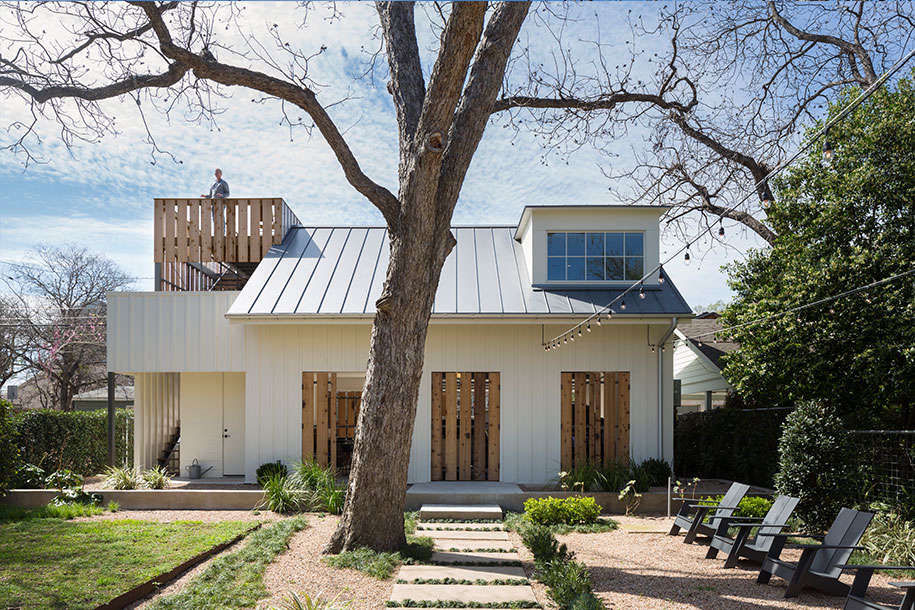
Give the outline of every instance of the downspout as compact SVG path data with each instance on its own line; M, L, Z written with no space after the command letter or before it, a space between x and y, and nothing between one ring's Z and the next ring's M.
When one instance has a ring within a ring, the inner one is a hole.
M663 425L664 399L663 368L663 346L673 333L677 326L678 320L677 316L671 319L671 324L664 334L659 340L657 344L657 371L658 393L658 425L657 436L658 458L664 460L663 437L664 430Z

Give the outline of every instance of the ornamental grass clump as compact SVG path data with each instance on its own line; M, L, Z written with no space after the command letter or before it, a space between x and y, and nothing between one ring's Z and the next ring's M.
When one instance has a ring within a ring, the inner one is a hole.
M161 466L157 466L154 468L146 470L141 473L141 478L143 485L146 489L166 489L170 486L171 478L166 468Z
M139 469L127 466L118 467L114 466L110 466L104 471L105 477L103 483L104 487L116 490L133 490L140 487L142 481Z
M345 498L345 489L337 483L335 469L321 466L311 460L295 466L292 473L288 475L277 469L272 475L260 481L264 491L264 501L258 508L266 508L275 512L284 513L305 511L324 512L341 514Z

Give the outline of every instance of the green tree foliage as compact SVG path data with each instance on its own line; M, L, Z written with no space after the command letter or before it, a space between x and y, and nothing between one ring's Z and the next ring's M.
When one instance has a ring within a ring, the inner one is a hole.
M915 88L912 74L889 88L883 88L831 129L827 137L836 153L831 162L825 160L820 143L776 182L777 202L768 212L769 222L778 235L772 248L751 252L746 260L729 266L730 284L737 296L723 317L726 325L739 324L901 273L915 267ZM912 425L915 379L915 277L909 277L817 307L731 331L741 350L727 356L726 375L747 400L772 406L793 404L806 399L831 401L849 427L873 425L881 415L889 418L879 424ZM829 118L839 113L860 91L852 88L828 109Z
M842 507L852 507L863 495L863 475L856 465L854 450L847 432L833 407L824 402L804 401L787 418L779 449L779 470L775 477L775 487L779 493L800 498L797 513L811 531L827 529Z
M4 494L10 487L19 463L19 451L15 437L16 430L11 418L10 403L0 398L0 495Z

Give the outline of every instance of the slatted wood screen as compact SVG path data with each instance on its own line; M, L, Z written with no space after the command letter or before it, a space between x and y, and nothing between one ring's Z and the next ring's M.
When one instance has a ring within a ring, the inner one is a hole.
M281 243L286 231L299 221L281 198L257 199L154 199L154 262L163 263L204 262L259 262L273 245Z
M336 442L337 416L336 384L337 378L335 373L318 372L320 373L304 372L302 379L302 461L314 459L323 466L332 465L337 468Z
M500 374L496 372L433 372L432 377L431 426L431 480L499 480L500 398Z
M336 434L338 438L351 440L355 438L355 428L359 410L361 403L361 392L355 391L349 391L347 392L337 392L337 399L336 403L337 413L337 429Z
M629 450L630 408L629 404L630 372L562 372L561 378L561 465L564 472L585 463L606 464L613 462L629 462Z

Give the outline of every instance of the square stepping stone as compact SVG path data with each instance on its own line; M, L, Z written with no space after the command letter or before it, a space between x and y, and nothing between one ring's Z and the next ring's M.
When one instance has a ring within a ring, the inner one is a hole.
M510 563L520 561L520 556L517 552L505 553L482 552L476 551L455 552L447 551L434 551L431 556L430 560L435 563Z
M537 602L532 589L529 585L438 585L394 584L390 600L400 602L407 600L426 600L468 602L503 602L522 601Z
M512 578L526 578L523 568L519 566L450 566L428 565L403 565L398 572L397 578L409 581L420 579L442 579L449 578L461 580L475 580L480 579L489 581Z
M514 548L511 542L507 540L478 539L474 540L447 538L441 538L439 539L434 539L435 549L447 551L453 548L463 550L494 549L498 549L513 550Z

